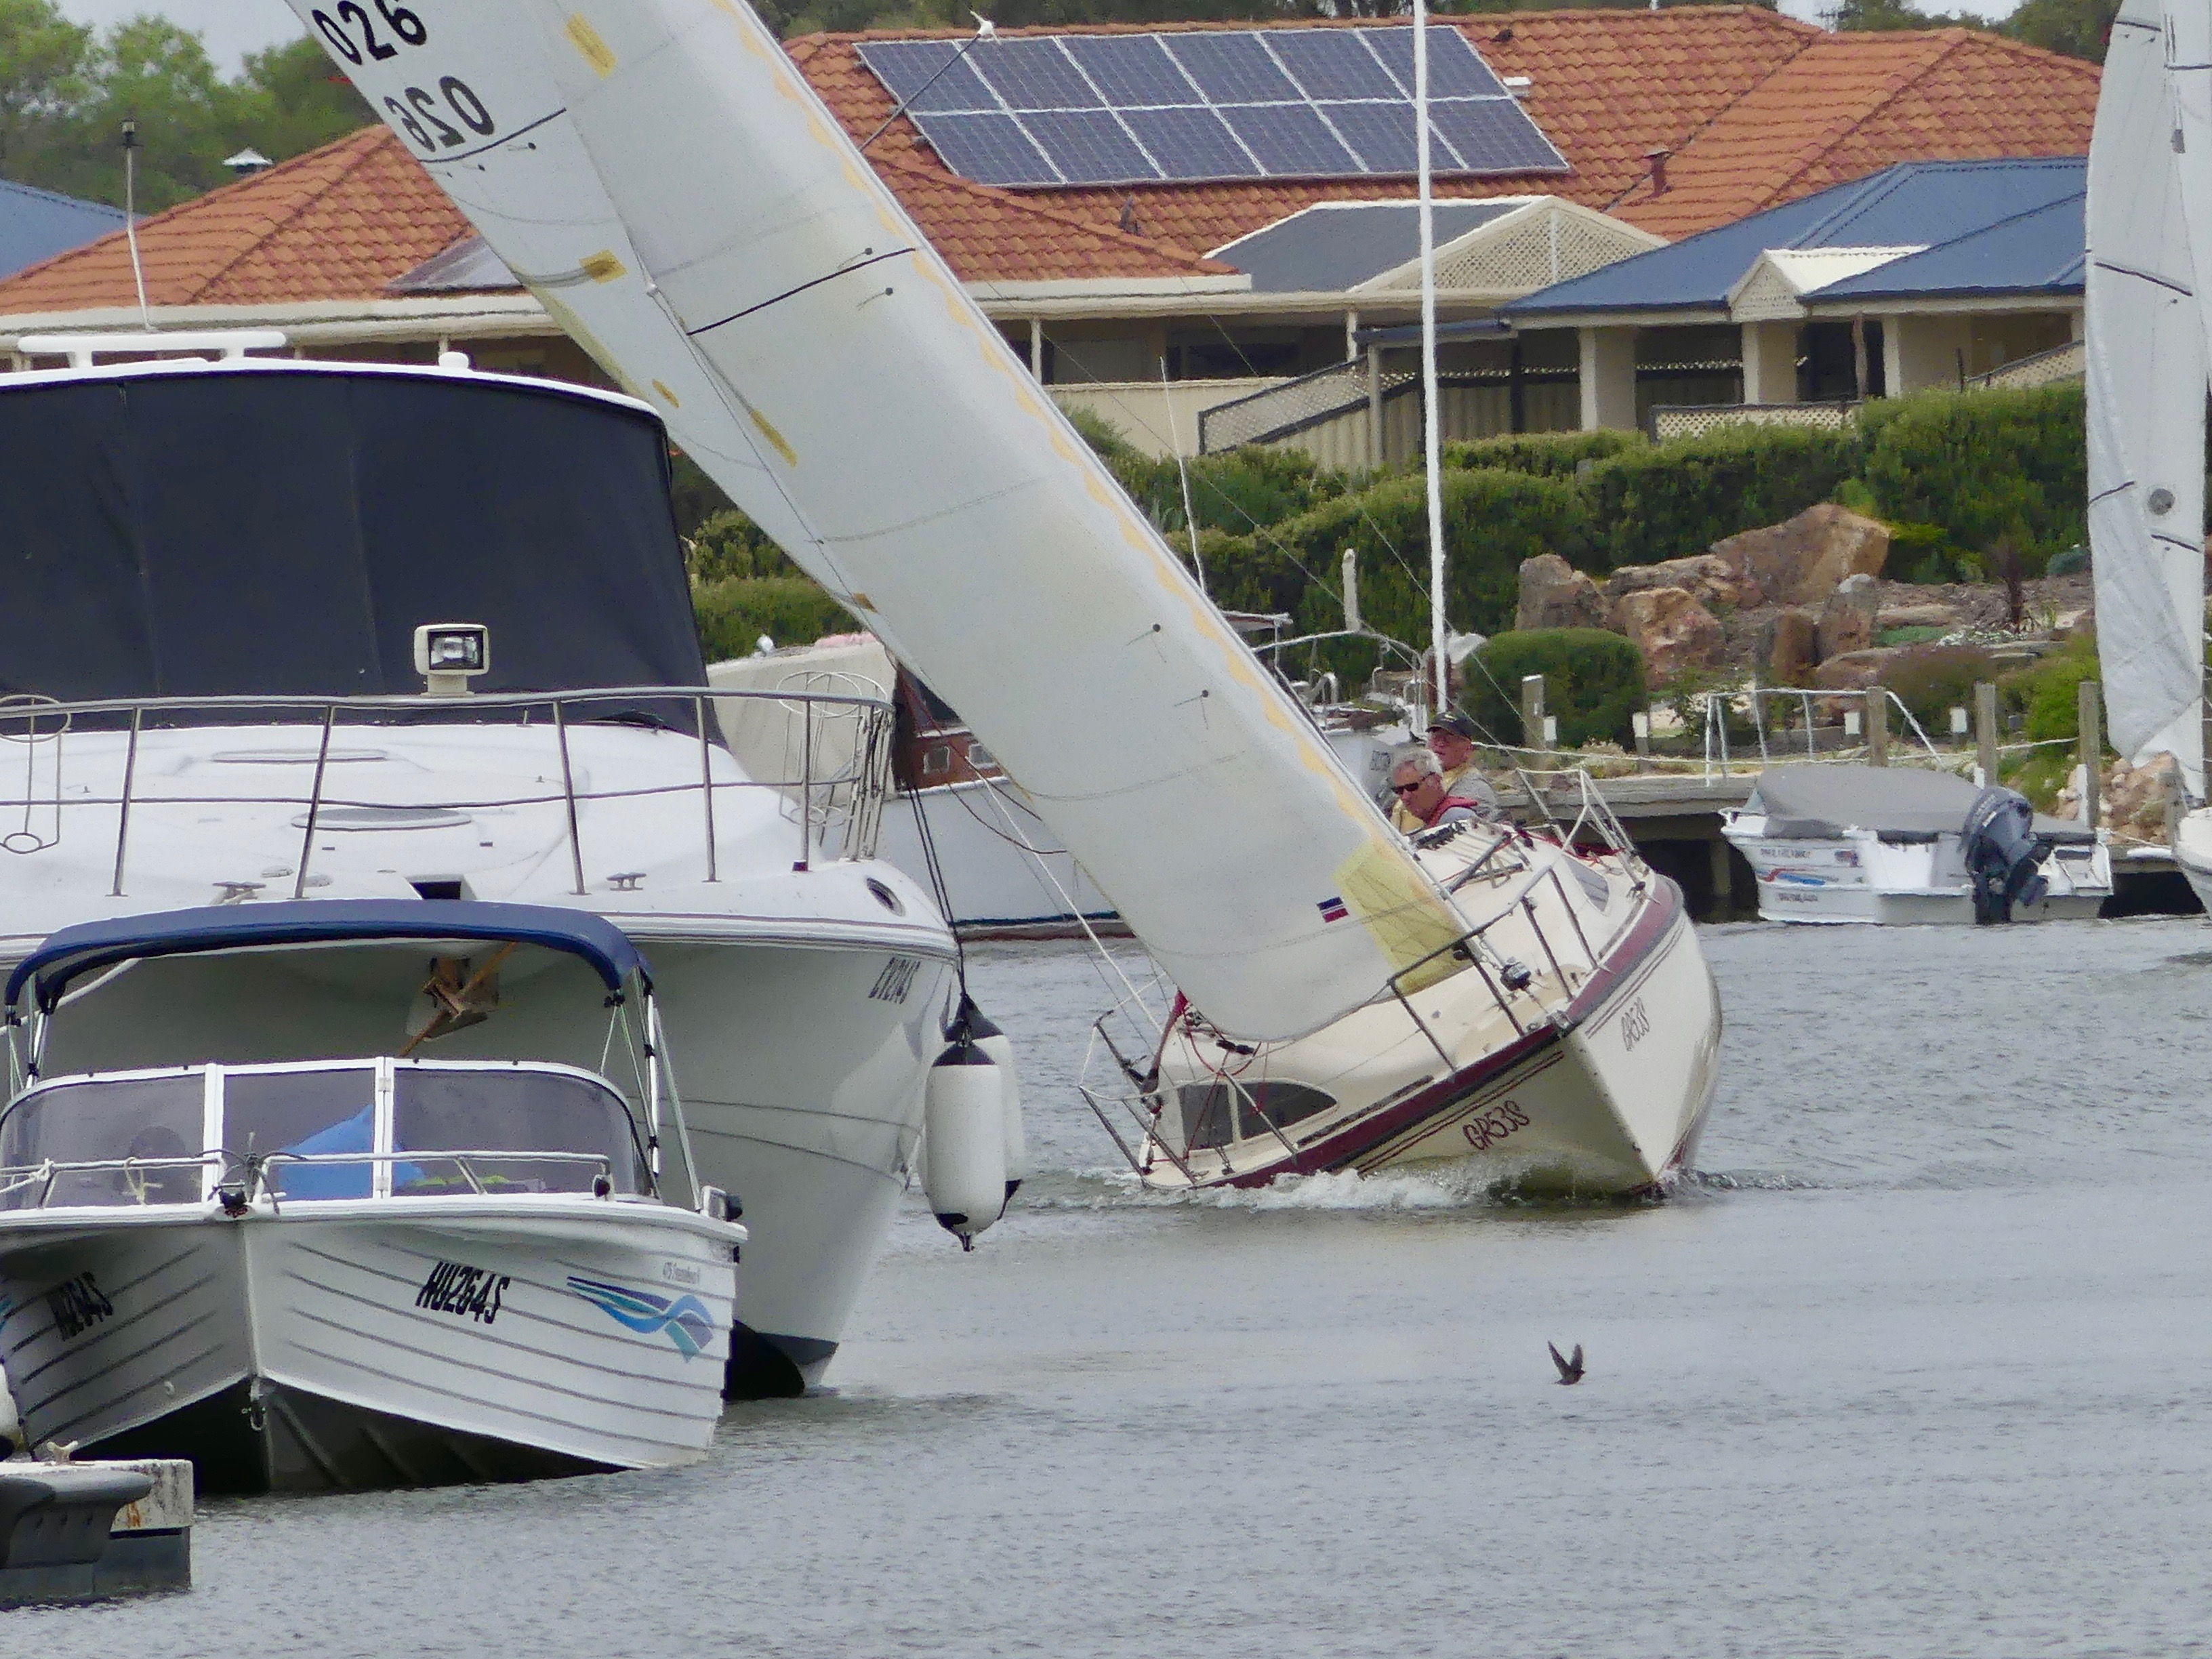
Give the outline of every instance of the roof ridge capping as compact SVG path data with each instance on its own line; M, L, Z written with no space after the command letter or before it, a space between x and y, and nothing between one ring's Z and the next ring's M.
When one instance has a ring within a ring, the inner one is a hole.
M1582 27L1650 26L1654 18L1673 18L1677 27L1686 17L1737 16L1811 39L1827 35L1819 26L1800 21L1765 5L1737 3L1645 8L1570 7L1506 13L1435 14L1429 19L1432 26L1451 26L1465 33L1545 23L1562 23ZM1410 15L1382 16L1196 19L1002 26L994 30L998 38L1029 38L1070 35L1271 32L1306 28L1411 27ZM787 50L803 45L903 40L957 40L973 37L974 27L947 27L811 32L783 42Z

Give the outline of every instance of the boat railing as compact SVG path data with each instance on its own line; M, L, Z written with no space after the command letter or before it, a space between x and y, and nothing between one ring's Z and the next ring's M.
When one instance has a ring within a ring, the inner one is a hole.
M1462 1062L1416 1006L1421 988L1472 968L1516 1042L1568 1022L1575 1000L1601 969L1606 955L1633 921L1637 904L1620 905L1601 933L1589 911L1596 897L1582 885L1604 878L1582 859L1615 860L1634 900L1645 892L1650 874L1594 781L1583 775L1580 807L1573 819L1536 832L1491 825L1497 840L1466 872L1501 884L1480 917L1442 945L1390 975L1383 994L1395 1000L1447 1068ZM1193 1182L1188 1158L1198 1148L1178 1143L1158 1073L1158 1038L1139 1061L1128 1032L1140 1030L1143 1008L1127 1000L1094 1021L1079 1091L1133 1169L1144 1176L1152 1154L1164 1158ZM1243 1084L1224 1076L1233 1085L1223 1108L1258 1122L1273 1143L1294 1158L1299 1150L1291 1126L1277 1123L1264 1102ZM1435 847L1486 827L1458 823L1416 838ZM1120 1082L1097 1085L1102 1053ZM1308 1133L1343 1127L1331 1116ZM1121 1042L1115 1036L1116 1022L1127 1028ZM1240 1051L1224 1037L1224 1054ZM1227 1161L1226 1141L1215 1150Z
M45 1159L32 1164L0 1168L0 1208L47 1208L56 1186L64 1176L113 1174L143 1196L147 1176L166 1170L198 1170L204 1180L211 1173L216 1197L228 1189L242 1205L265 1194L274 1206L284 1195L275 1172L287 1164L349 1168L451 1164L459 1169L472 1196L495 1195L476 1166L501 1164L573 1164L592 1167L594 1196L607 1197L615 1190L613 1158L605 1153L567 1150L441 1149L422 1151L246 1153L212 1147L198 1154L86 1159ZM40 1191L36 1204L9 1204L9 1197L33 1187ZM200 1194L160 1202L191 1205L208 1201Z
M125 895L134 811L184 805L302 807L301 845L289 896L307 897L318 841L337 811L409 809L460 811L544 806L562 809L574 893L586 893L584 809L596 803L690 798L696 803L705 881L720 880L716 805L734 792L766 790L796 830L796 869L806 869L819 858L872 859L890 786L895 718L889 702L860 695L653 686L466 695L173 696L64 702L33 696L0 700L0 742L26 748L20 769L0 746L0 851L29 856L60 845L64 814L106 808L115 818L111 897ZM422 799L350 796L333 782L349 757L337 742L343 734L384 729L503 724L550 731L558 774L535 789L433 793ZM304 727L315 734L313 752L282 757L313 763L305 787L295 793L214 793L149 788L140 775L141 741L150 732L227 723L226 715L242 724ZM579 781L570 738L577 726L641 723L681 730L654 710L678 712L696 735L697 775L629 787L595 787ZM804 704L804 739L795 747L788 778L715 777L714 751L723 747L718 710L728 701ZM64 789L62 744L92 732L123 738L120 787ZM53 745L43 778L37 750Z

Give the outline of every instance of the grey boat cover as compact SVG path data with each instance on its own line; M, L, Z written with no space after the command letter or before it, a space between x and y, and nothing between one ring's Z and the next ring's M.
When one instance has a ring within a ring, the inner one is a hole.
M1875 831L1882 839L1917 841L1960 832L1980 790L1971 781L1949 774L1913 768L1843 764L1773 766L1762 771L1744 810L1766 816L1766 835L1778 837L1835 838L1849 827ZM2037 836L2057 843L2094 843L2094 836L2080 824L2037 813L2033 822Z

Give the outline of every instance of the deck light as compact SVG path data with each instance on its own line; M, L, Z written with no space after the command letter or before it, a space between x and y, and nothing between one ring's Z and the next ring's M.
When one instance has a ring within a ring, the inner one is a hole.
M473 623L430 623L419 626L414 634L414 660L416 672L423 676L427 696L453 697L469 696L469 680L489 671L489 627Z

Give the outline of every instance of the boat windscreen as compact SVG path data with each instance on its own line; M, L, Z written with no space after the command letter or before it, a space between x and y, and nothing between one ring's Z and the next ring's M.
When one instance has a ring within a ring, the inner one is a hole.
M479 692L705 683L670 501L665 434L650 416L602 400L470 378L285 368L51 381L0 390L0 563L9 576L9 602L0 608L0 690L72 700L267 694L338 696L417 693L412 631L425 622L482 622L491 629L491 671L473 683ZM648 711L680 726L689 713Z

